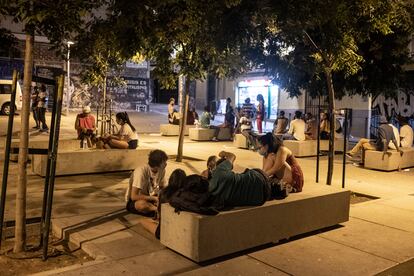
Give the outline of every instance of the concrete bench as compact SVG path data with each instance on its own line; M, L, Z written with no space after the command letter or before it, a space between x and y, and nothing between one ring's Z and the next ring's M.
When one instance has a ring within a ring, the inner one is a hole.
M389 150L383 157L383 152L379 151L373 151L371 150L365 151L364 166L366 168L387 171L391 171L405 168L414 167L414 148L402 148L403 156L402 156L395 150Z
M109 172L131 170L147 162L149 152L153 149L140 147L134 150L130 149L84 149L58 151L56 166L56 175L59 176L63 175L86 174L104 172ZM47 159L47 155L33 155L32 160L32 170L34 173L43 177L46 175Z
M179 136L179 125L167 124L161 124L160 127L160 132L162 136ZM188 136L189 134L189 130L190 128L194 128L196 126L190 125L186 125L184 129L184 135Z
M58 146L59 150L72 150L79 149L80 147L80 142L82 141L75 139L61 139L59 140L59 144ZM49 144L49 140L29 140L29 148L44 149L48 149ZM18 148L19 146L19 140L12 140L11 147L14 148ZM11 154L10 156L10 160L13 161L18 161L18 154ZM31 159L31 155L29 155L28 158Z
M191 140L198 141L211 141L214 136L215 132L215 129L201 128L191 128L189 131L189 137ZM231 129L229 128L220 128L217 138L219 140L230 140L231 138Z
M197 262L201 262L257 246L275 242L287 238L335 225L349 220L350 195L349 191L317 184L306 185L301 193L291 194L285 199L266 202L263 206L234 209L230 211L221 212L215 216L206 216L188 212L175 213L174 208L167 204L162 204L161 229L161 243L173 250Z
M291 140L284 140L283 143L286 147L290 149L294 155L294 156L299 157L316 156L317 154L317 140L307 140L303 141ZM343 152L343 143L344 143L343 139L335 139L335 143L334 148L335 148L335 152ZM323 151L328 151L329 149L329 141L327 140L320 140L320 150Z
M237 134L235 134L233 144L235 147L247 149L248 147L247 138L243 135L239 133Z

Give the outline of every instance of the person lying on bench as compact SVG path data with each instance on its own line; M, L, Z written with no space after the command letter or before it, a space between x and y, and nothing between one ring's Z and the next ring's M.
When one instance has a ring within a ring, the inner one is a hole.
M104 148L108 149L112 148L123 149L136 149L138 145L138 135L135 128L131 123L128 115L126 112L116 113L116 122L121 126L118 133L114 135L106 135L100 139L105 144L103 145L97 142L97 148Z
M216 164L218 159L217 156L213 156L215 155L211 156L210 156L207 161L207 169L202 172L201 175L202 176L207 179L210 179L212 175L212 171L216 168Z
M129 212L153 217L156 213L159 200L158 199L159 192L165 185L165 170L168 158L167 154L161 150L154 150L149 153L148 160L148 164L142 166L135 169L130 178L129 182L129 186L126 193L126 197L127 203L126 208Z
M271 132L258 138L258 153L263 156L263 172L271 179L275 178L284 182L293 188L290 192L301 192L304 182L303 172L298 162L292 153L288 148L283 146L283 141L279 137L275 136Z
M95 139L95 133L96 127L95 122L95 118L91 113L91 109L88 105L83 107L83 112L77 115L75 122L75 130L76 128L78 134L78 138L76 138L80 140L80 147L84 146L83 145L83 140L86 139L89 148L91 148Z
M211 180L209 178L209 192L214 198L214 206L220 209L221 207L225 208L229 207L246 206L259 206L263 204L268 200L287 197L287 191L282 188L277 181L270 181L263 171L259 169L247 169L242 173L237 173L233 172L233 164L236 157L233 153L222 151L218 154L220 158L217 162L217 166L212 172Z

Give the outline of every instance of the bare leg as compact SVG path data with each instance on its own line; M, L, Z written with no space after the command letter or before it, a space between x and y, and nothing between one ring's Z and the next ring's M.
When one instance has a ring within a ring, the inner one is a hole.
M155 205L151 202L144 200L138 200L136 201L134 206L136 210L142 213L147 214L151 212L157 212L157 206Z
M128 143L125 141L123 141L112 139L110 141L109 139L109 144L111 148L126 149L130 148L129 147Z

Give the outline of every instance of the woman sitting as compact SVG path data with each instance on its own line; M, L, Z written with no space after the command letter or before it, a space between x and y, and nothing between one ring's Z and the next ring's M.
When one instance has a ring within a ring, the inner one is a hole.
M304 179L302 171L299 164L290 150L283 146L282 140L269 133L268 133L258 138L258 151L263 157L263 170L265 174L271 178L275 178L283 181L292 187L292 192L298 192L302 191Z
M106 135L100 139L104 143L103 147L107 149L113 148L122 149L136 149L138 145L138 136L134 127L131 123L128 115L126 112L116 113L116 122L121 126L118 133L114 135ZM102 147L102 145L98 146L98 142L96 147Z

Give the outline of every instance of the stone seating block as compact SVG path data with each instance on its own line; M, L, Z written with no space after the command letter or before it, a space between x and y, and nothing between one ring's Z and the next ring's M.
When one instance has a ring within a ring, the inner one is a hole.
M57 155L56 170L56 176L66 175L85 174L104 172L108 172L132 170L142 164L146 164L149 152L153 149L140 147L136 149L89 149L85 150L81 149L67 151L59 151ZM43 177L46 175L47 159L47 155L33 155L32 160L32 171L38 175Z
M239 133L237 135L236 133L234 139L233 144L235 147L247 149L248 147L248 145L247 140L245 136Z
M370 151L372 150L365 151L364 166L366 168L387 171L391 171L405 168L414 167L414 148L402 148L403 153L404 152L402 157L396 150L389 150L384 156L382 151Z
M222 212L215 216L208 216L187 212L176 213L169 204L162 204L161 229L161 243L173 250L197 262L207 261L215 258L261 245L276 242L280 240L338 224L349 220L350 192L346 190L315 184L307 184L301 193L291 194L285 199L269 201L262 206L237 208Z
M284 146L285 146L290 149L295 157L299 157L316 156L317 154L317 141L315 140L307 140L303 141L291 140L284 140L283 142Z
M161 124L160 127L160 132L162 136L179 136L179 125L167 124ZM194 128L196 126L190 125L186 125L184 131L184 135L188 136L189 134L189 130L190 128Z
M214 136L215 131L214 129L202 128L191 128L189 131L189 137L191 140L200 141L211 141Z
M344 140L343 138L336 138L335 141L334 146L335 152L343 152ZM328 151L329 149L329 140L320 140L320 150L323 151Z
M72 150L79 149L80 147L80 142L82 141L75 139L60 139L59 142L58 149L61 150ZM29 140L29 148L46 149L48 149L49 144L49 140ZM19 140L12 140L11 147L18 148L19 146ZM18 154L11 154L10 156L10 160L13 161L18 161ZM29 155L28 158L31 159L31 155Z
M221 141L226 141L231 140L232 136L232 129L230 128L220 128L220 130L218 134L217 139Z

